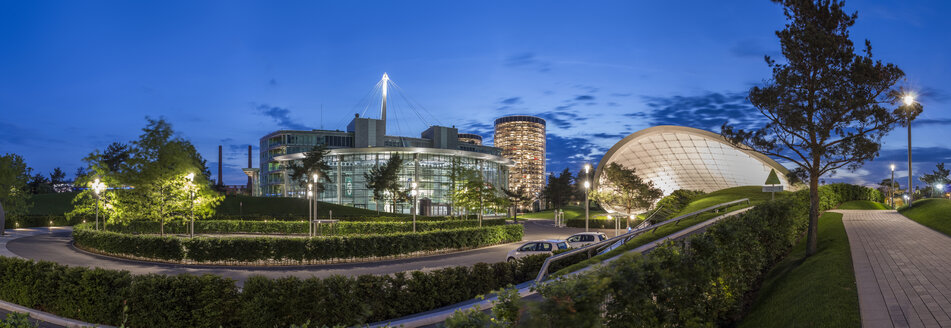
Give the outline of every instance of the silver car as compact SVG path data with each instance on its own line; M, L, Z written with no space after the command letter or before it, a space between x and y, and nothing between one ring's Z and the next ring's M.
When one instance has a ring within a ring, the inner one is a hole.
M608 239L604 233L598 232L581 232L583 233L578 233L571 236L566 240L570 248L578 248Z
M507 253L507 261L513 261L519 258L537 254L551 254L555 250L561 250L568 249L568 244L563 240L541 240L537 241L526 242L517 248Z

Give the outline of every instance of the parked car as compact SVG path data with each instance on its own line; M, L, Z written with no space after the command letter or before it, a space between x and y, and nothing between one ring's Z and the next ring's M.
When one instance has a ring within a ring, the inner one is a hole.
M517 248L510 251L506 257L508 261L513 261L516 259L531 255L540 254L550 254L555 250L561 250L568 249L568 244L563 240L541 240L537 241L526 242Z
M604 233L596 232L581 232L583 233L578 233L571 236L566 240L570 248L578 248L608 239L608 238Z

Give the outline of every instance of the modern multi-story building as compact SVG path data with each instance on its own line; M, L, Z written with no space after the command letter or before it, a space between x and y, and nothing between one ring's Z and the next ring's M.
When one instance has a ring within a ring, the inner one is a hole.
M313 130L309 131L281 130L270 133L260 139L260 169L256 171L261 196L305 197L306 190L297 182L291 180L287 169L289 162L303 159L306 152L316 145L325 145L329 150L326 161L330 168L323 192L318 195L320 201L374 210L378 206L366 184L365 175L372 167L385 163L392 155L399 155L404 161L398 178L408 190L412 182L416 181L421 215L447 215L451 212L452 172L464 168L478 171L485 181L499 187L508 188L509 168L516 163L501 156L502 150L468 141L474 139L481 141L481 135L459 134L455 127L433 126L422 132L419 138L386 135L386 98L387 78L384 74L382 109L380 119L356 117L349 124L346 131L334 130ZM397 207L390 204L381 203L384 211L410 213L410 206Z
M522 115L514 115L499 118L495 120L494 146L502 150L502 157L513 160L516 165L509 170L509 183L510 189L515 190L521 187L534 197L538 197L545 185L546 149L546 121L538 117Z

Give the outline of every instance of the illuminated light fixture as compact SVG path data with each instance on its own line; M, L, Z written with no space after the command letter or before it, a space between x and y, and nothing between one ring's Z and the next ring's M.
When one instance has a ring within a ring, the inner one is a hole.
M194 177L194 173L190 173L186 175L185 178L190 181L193 181Z
M909 93L910 94L905 94L902 99L905 105L912 105L915 101L915 97L914 95Z

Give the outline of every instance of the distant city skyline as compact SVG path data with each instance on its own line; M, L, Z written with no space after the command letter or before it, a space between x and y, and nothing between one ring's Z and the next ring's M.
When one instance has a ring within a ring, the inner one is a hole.
M780 5L764 1L675 3L615 1L591 2L365 2L297 3L274 8L269 2L166 2L151 4L132 2L12 2L0 4L0 98L0 153L19 153L36 172L46 174L60 166L71 177L84 156L115 141L128 142L138 137L147 117L165 117L181 135L193 142L216 174L218 145L224 145L224 183L244 185L247 145L253 145L256 168L259 138L278 129L343 129L356 113L376 114L364 100L385 71L417 107L437 118L418 117L398 99L390 109L388 135L417 136L430 124L458 127L460 132L480 134L491 145L493 119L518 113L546 118L548 138L547 171L558 173L566 167L577 173L585 162L595 164L609 147L628 134L655 125L683 125L717 132L724 121L752 127L763 122L745 98L748 89L771 77L762 56L782 59L774 32L785 24ZM850 1L846 9L860 14L851 35L857 46L870 39L876 59L896 64L907 74L902 86L917 91L925 111L913 125L915 176L931 171L937 162L951 161L951 147L944 141L951 122L951 36L951 23L944 18L951 4L939 1ZM854 172L842 171L824 180L872 184L889 177L889 164L897 164L896 179L904 184L907 171L905 130L899 127L885 139L880 158Z

